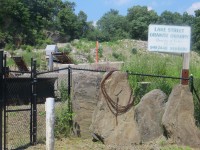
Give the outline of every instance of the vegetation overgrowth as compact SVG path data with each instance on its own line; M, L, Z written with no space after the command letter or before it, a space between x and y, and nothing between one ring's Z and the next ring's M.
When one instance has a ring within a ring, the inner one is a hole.
M72 129L72 120L73 112L71 110L71 100L67 92L68 91L66 85L67 84L63 81L62 81L60 86L59 89L60 94L61 104L60 108L56 111L55 120L55 129L54 127L55 136L56 138L60 138L69 137L71 133Z

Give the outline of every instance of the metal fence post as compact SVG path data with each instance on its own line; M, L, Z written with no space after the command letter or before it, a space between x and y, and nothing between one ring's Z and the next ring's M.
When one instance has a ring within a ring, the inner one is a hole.
M37 141L37 79L36 64L36 60L34 60L33 63L33 84L32 88L33 100L33 144L36 145Z
M194 88L194 80L193 75L190 75L189 80L190 90L193 94Z
M6 88L7 90L7 85L6 80L7 76L9 73L9 69L7 69L7 57L5 53L4 58L4 67L3 71L4 71L3 73L4 77L3 88L2 92L3 91L4 108L4 149L7 149L7 138L6 133L7 135L7 107L6 109L7 105L7 92Z
M31 79L30 92L31 92L30 95L31 98L30 99L31 106L30 117L30 143L33 144L33 58L31 58Z
M3 127L2 129L3 125L3 105L4 107L3 100L3 88L2 90L3 86L3 51L0 51L0 149L3 149L2 141L3 137L3 131L2 133L3 129L2 131Z
M70 111L70 100L69 102L71 91L71 68L69 65L68 70L68 111Z

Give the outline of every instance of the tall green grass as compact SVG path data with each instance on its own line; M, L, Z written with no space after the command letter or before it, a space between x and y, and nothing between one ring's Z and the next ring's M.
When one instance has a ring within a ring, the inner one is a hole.
M127 71L134 73L157 75L173 77L180 77L181 75L182 66L183 58L181 55L171 55L163 54L151 53L148 53L144 54L138 54L132 55L132 56L131 60L127 61L124 66L122 70ZM135 104L136 105L145 94L150 91L154 89L160 89L165 93L168 95L170 94L172 89L175 85L180 83L180 79L173 79L143 76L137 75L129 75L129 81L132 88L136 97ZM200 89L198 85L200 85L200 59L197 53L195 56L192 56L190 62L190 74L193 74L194 80L194 84L199 96L200 96ZM200 105L195 95L194 96L194 101L195 113L194 115L196 120L196 124L200 127Z

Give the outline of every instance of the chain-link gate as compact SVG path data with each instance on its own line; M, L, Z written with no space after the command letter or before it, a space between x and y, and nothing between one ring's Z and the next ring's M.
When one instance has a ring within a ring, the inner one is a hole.
M0 57L1 63L0 61L1 66L0 71L1 69L1 83L0 81L1 89L1 93L0 97L1 101L1 113L0 115L1 119L0 124L1 128L0 145L1 149L23 149L31 144L35 144L37 135L37 108L36 101L37 97L36 90L36 62L32 60L31 71L26 72L18 71L11 71L7 69L6 64L6 55L3 56L3 51L1 51ZM17 75L19 74L24 74L24 78ZM15 76L7 76L10 74L15 74Z

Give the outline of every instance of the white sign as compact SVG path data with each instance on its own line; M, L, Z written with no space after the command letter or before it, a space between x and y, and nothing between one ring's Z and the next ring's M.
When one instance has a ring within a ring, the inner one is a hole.
M186 53L190 52L190 48L191 32L191 28L188 26L178 26L160 25L149 25L148 36L148 50L151 51L163 52L174 53Z

